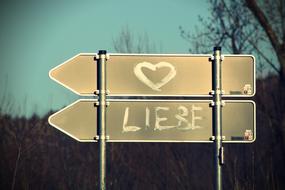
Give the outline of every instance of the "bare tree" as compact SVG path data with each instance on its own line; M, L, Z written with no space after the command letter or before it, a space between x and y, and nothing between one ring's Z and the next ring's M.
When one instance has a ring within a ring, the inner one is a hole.
M266 34L267 39L271 45L276 56L277 56L279 69L278 72L284 86L285 78L285 0L264 0L257 3L256 0L245 0L246 5L253 14L263 30Z
M136 36L131 32L128 26L125 26L121 31L121 32L117 38L113 39L113 45L116 52L123 53L152 53L157 52L156 46L155 43L151 42L149 38L147 33L141 34L139 34Z
M249 11L244 7L242 2L237 0L230 1L218 0L209 0L210 4L211 16L210 18L206 19L200 16L199 18L203 26L200 31L196 26L196 33L187 32L180 26L181 35L183 38L194 44L194 48L200 52L209 51L209 47L216 46L220 46L224 47L227 51L232 53L237 54L244 52L248 52L252 51L252 47L250 46L249 41L258 42L262 35L258 31L258 24L251 19L250 18L251 16Z
M190 42L191 47L190 51L195 51L201 53L207 53L211 50L213 46L221 46L229 53L237 54L244 53L254 54L257 59L257 65L259 69L259 77L263 72L267 73L266 77L257 79L257 93L255 97L257 104L257 119L259 140L255 142L251 151L252 155L258 154L258 157L255 156L251 157L253 170L248 178L253 180L260 175L265 179L269 189L278 189L278 185L284 183L276 177L278 175L276 171L280 166L274 164L278 159L285 160L285 154L285 76L285 0L209 0L211 14L209 18L200 18L202 26L196 27L195 31L188 32L182 27L180 27L180 33L183 38ZM236 158L231 155L228 156L232 158L228 163L229 173L233 175L231 179L236 179L240 174L232 172L238 164L234 162ZM238 184L233 180L232 182L236 188L241 189L243 188L248 189L248 183ZM265 166L261 168L255 167L261 163ZM240 153L238 157L245 152L236 150L235 152ZM267 147L259 142L267 142ZM252 188L259 186L256 182ZM261 154L259 147L263 147ZM274 72L269 75L268 72Z
M180 25L180 31L183 38L191 43L192 47L191 51L196 51L200 53L209 52L210 48L208 47L221 46L225 48L227 52L235 54L246 53L254 53L258 59L258 67L263 73L265 69L276 72L281 80L284 81L285 73L285 21L284 12L285 8L284 4L284 0L264 0L257 4L255 0L242 0L244 1L234 0L229 1L223 0L209 0L210 5L211 17L206 19L200 17L200 20L203 26L199 30L196 26L196 31L188 32L182 27ZM266 63L267 67L264 66Z
M282 142L284 155L285 159L285 132L282 126L285 124L285 103L284 99L285 91L285 84L284 80L285 74L285 33L284 0L277 1L269 0L264 0L257 4L255 0L233 0L229 1L225 0L209 0L210 5L211 17L206 20L200 17L202 24L202 29L198 30L196 28L196 33L191 32L187 32L180 26L181 36L193 44L192 47L196 48L196 51L203 53L210 50L214 46L218 45L223 47L230 53L238 54L243 53L248 53L255 54L258 59L257 64L260 71L269 69L277 74L278 82L274 79L269 79L258 83L261 84L265 82L270 84L259 85L259 93L260 105L264 108L260 111L269 119L274 121L275 131L278 141ZM268 101L273 102L272 106L268 106ZM269 88L272 91L268 97Z

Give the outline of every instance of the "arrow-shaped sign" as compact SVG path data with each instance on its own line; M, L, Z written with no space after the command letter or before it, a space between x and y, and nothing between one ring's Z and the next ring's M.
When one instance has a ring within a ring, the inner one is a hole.
M209 139L212 135L212 108L209 106L210 100L177 100L173 101L169 100L112 100L108 107L106 115L107 133L109 142L214 142ZM71 137L81 142L95 142L94 138L97 136L97 118L96 116L97 108L93 106L96 100L86 99L77 101L60 111L50 116L49 121L50 124ZM233 143L249 143L254 141L256 136L255 123L255 103L251 101L236 101L230 100L225 102L223 109L223 120L222 118L224 142Z
M73 103L49 117L48 122L54 127L71 137L78 141L83 142L94 142L97 135L97 109L93 106L96 101L92 100L78 100Z
M210 59L212 55L166 54L152 54L148 55L132 54L110 54L106 64L106 73L107 89L111 95L116 96L181 96L210 97L209 93L212 88L212 65ZM62 64L52 69L49 74L52 79L76 93L83 96L93 96L97 88L97 81L96 77L97 73L96 62L94 58L97 54L79 54L68 60ZM255 93L255 64L254 57L249 55L225 55L222 64L222 85L225 92L223 97L252 97Z

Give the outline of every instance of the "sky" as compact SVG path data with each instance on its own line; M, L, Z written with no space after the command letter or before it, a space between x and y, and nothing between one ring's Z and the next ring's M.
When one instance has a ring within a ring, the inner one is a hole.
M206 0L137 0L123 0L119 1L113 0L85 0L81 1L71 0L48 0L44 1L32 0L21 1L17 0L1 0L0 6L0 106L4 112L17 116L30 116L35 113L41 116L51 110L57 110L79 98L70 91L51 80L48 75L49 70L79 53L95 53L102 48L110 52L114 52L113 42L119 35L123 28L128 27L134 35L148 34L150 40L162 47L161 53L188 53L189 44L180 37L179 26L183 26L187 30L194 30L194 27L199 25L198 16L209 17L209 6Z

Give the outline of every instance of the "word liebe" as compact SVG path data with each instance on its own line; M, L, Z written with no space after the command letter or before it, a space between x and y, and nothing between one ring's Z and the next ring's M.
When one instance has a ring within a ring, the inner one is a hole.
M202 112L202 107L192 105L189 110L187 107L181 105L177 107L176 112L174 115L175 119L176 119L177 123L176 125L162 125L162 123L167 123L168 117L164 116L170 113L172 113L169 107L163 107L161 106L153 107L152 110L148 107L145 108L145 121L144 126L134 125L128 125L129 121L129 115L132 115L130 109L130 107L126 107L124 112L124 116L122 130L123 133L130 132L134 132L139 131L143 129L148 130L160 131L172 129L185 130L191 130L203 128L201 126L197 125L196 121L198 120L202 120L202 117L197 115L201 110ZM155 115L154 116L154 123L150 123L150 112L154 111ZM188 114L190 110L191 114ZM141 117L141 115L138 116Z

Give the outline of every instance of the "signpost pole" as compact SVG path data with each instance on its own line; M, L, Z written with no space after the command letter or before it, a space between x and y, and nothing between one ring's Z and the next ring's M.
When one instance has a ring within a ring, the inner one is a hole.
M100 163L99 167L100 183L100 190L105 190L106 188L106 108L107 104L106 99L106 66L107 52L104 50L100 50L98 54L99 55L94 58L97 60L97 77L98 75L97 84L98 88L97 92L95 92L98 96L98 102L99 102L97 114L98 131L99 150L99 155Z
M218 190L222 190L222 172L223 156L222 135L222 100L221 96L222 94L221 77L222 79L221 72L221 63L222 59L221 54L221 47L214 47L214 52L212 66L212 75L213 97L213 127L214 133L215 157L214 162L215 160L215 181L215 189Z

